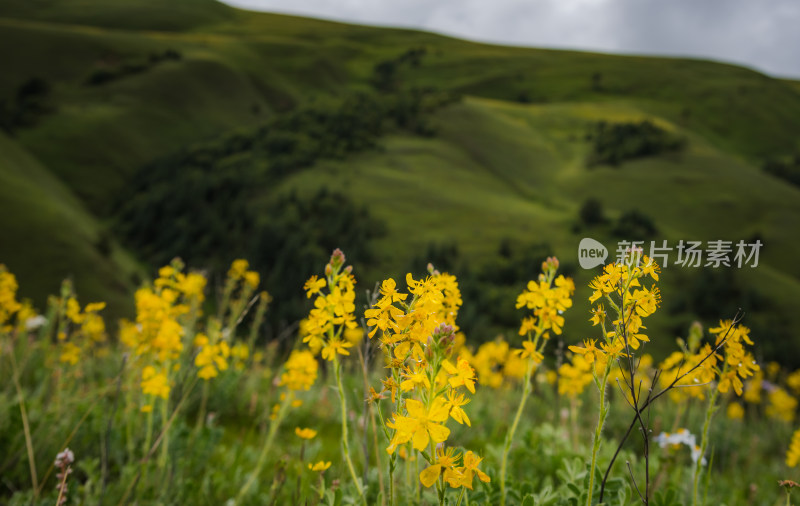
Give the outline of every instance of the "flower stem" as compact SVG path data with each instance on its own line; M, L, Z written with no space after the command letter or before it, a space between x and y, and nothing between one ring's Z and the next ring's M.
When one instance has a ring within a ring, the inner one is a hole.
M506 435L500 473L500 480L501 496L500 505L505 506L506 498L506 477L508 458L510 451L511 444L528 397L530 393L530 387L532 372L534 368L533 363L530 363L524 379L523 392L516 413L515 417L509 431Z
M599 390L600 392L600 409L597 426L596 427L593 441L591 465L589 471L590 472L586 506L591 506L592 502L595 470L601 439L602 428L609 410L608 406L605 401L605 397L608 375L611 365L607 363L606 370L603 376L603 380Z
M292 393L287 393L275 418L271 421L268 434L263 445L257 461L256 466L246 482L239 492L234 503L236 505L241 504L243 498L247 495L248 491L260 474L275 437L277 430L286 414L294 396Z
M19 407L22 421L26 447L32 484L34 492L34 499L38 499L38 476L35 459L29 422L25 405L25 399L23 390L19 378L20 373L18 369L13 345L9 354L13 369L12 374L13 380L19 401Z
M505 506L506 496L506 488L505 488L508 457L512 441L531 389L531 380L532 374L537 365L532 355L528 361L526 373L524 380L523 391L517 411L513 422L504 442L504 449L500 472L501 506ZM543 329L539 328L532 342L533 349L540 354L544 345L543 343L540 349L539 340L543 333ZM530 340L530 333L527 338Z
M711 394L709 401L708 408L706 412L703 429L700 452L695 465L693 481L693 486L692 505L695 506L697 503L700 472L702 465L703 456L706 450L708 442L708 435L711 419L716 410L716 403L719 392L715 387Z
M349 447L348 436L347 413L346 400L341 380L341 364L338 359L338 356L335 356L334 363L334 371L340 400L341 410L342 436L341 442L342 446L343 454L353 481L364 504L366 504L366 500L363 489L358 479L350 456Z
M168 399L164 399L161 405L162 409L161 411L162 417L162 425L164 428L163 443L161 446L161 453L158 464L159 464L159 468L163 470L168 460L169 432L167 429L167 424L169 417L169 403Z

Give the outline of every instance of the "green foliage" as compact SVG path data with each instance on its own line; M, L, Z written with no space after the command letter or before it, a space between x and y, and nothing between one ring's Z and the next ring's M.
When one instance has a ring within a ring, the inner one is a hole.
M584 202L579 210L579 218L582 224L589 227L605 223L607 221L603 211L602 205L600 201L594 198L589 198Z
M602 120L596 126L591 136L593 142L592 151L587 162L589 166L606 164L616 166L625 161L683 150L686 146L686 139L670 133L649 121L642 121L638 123L608 123Z
M39 77L32 77L21 84L17 89L15 96L11 99L0 99L0 128L10 134L21 128L29 128L34 126L45 116L54 112L55 108L50 97L51 91L51 86L49 82Z
M125 61L106 63L91 72L91 74L85 79L85 84L91 86L98 86L126 77L146 72L156 65L165 61L178 61L182 58L181 53L173 49L168 49L162 52L151 52L146 59L141 58L137 59L129 59Z
M792 184L800 187L800 154L796 154L791 160L786 160L772 159L765 162L762 169L769 174L787 181Z
M380 61L373 68L373 74L371 80L372 86L378 91L386 93L390 92L394 92L403 87L403 82L402 73L404 68L415 68L420 66L423 58L427 52L426 47L419 47L409 49L396 58Z
M652 219L641 211L634 209L623 213L618 219L613 227L612 232L617 237L628 240L644 240L654 238L658 231Z
M280 322L298 321L307 309L305 300L297 297L304 282L318 270L318 259L337 247L347 248L348 260L358 266L375 265L376 259L373 241L386 235L386 225L372 216L366 207L358 207L345 195L322 188L316 193L306 197L301 197L294 193L282 196L266 208L249 245L248 254L253 260L253 265L265 275L265 285L275 301L268 315L277 330L281 330Z
M194 265L203 265L219 273L233 257L241 256L253 259L255 267L267 276L269 292L280 296L277 300L294 300L289 295L311 275L316 260L337 246L345 247L356 261L368 264L375 260L370 241L386 234L386 226L343 194L320 189L315 195L300 197L294 193L282 198L275 190L276 185L292 173L309 167L323 159L341 159L349 154L376 148L382 135L393 129L402 129L426 135L426 118L430 111L448 102L450 97L412 90L379 100L370 94L356 94L339 102L314 104L277 116L261 128L236 133L177 153L146 166L137 175L132 191L128 188L117 212L118 233L153 266L166 264L177 255ZM279 301L271 315L274 321L293 321L302 314L297 307L283 307Z

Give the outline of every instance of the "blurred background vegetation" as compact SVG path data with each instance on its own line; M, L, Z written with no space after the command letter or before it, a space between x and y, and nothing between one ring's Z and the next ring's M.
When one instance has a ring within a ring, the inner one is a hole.
M156 267L177 256L219 281L232 258L248 257L274 298L266 333L274 337L304 314L303 281L320 268L333 248L340 246L354 263L361 293L385 277L424 272L427 262L458 275L465 296L460 323L473 343L493 339L499 332L513 336L519 319L513 300L547 255L558 255L566 272L576 277L576 301L588 298L587 282L594 273L577 267L577 246L582 237L594 237L614 251L617 240L742 240L763 242L758 268L682 268L671 265L664 269L662 289L666 309L652 319L653 352L672 349L674 339L696 318L710 325L743 307L764 358L800 366L800 317L795 303L800 297L800 235L800 84L732 65L696 60L620 56L485 45L417 31L368 27L237 10L211 0L85 0L5 0L0 6L0 257L19 278L22 292L39 306L69 276L84 299L109 301L107 317L131 316L131 291ZM569 319L564 340L571 343L590 336L588 306Z

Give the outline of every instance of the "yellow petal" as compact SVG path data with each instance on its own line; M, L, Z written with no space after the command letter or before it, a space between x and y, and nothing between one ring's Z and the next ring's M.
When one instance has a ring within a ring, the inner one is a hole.
M420 474L420 480L423 485L427 488L432 486L436 481L440 475L442 466L439 464L435 464L423 470Z
M421 429L423 430L417 430L413 437L412 445L416 449L420 451L424 450L427 446L429 442L430 438L427 430ZM445 440L447 436L439 440L434 439L435 442L440 442ZM449 435L449 429L448 432Z
M412 399L406 399L406 408L410 417L415 418L424 418L427 416L427 412L422 402Z
M431 437L433 441L437 443L442 442L446 440L450 433L450 429L443 425L435 424L428 424L428 431L419 431L422 432L426 432L426 441L427 439L427 432L429 432Z

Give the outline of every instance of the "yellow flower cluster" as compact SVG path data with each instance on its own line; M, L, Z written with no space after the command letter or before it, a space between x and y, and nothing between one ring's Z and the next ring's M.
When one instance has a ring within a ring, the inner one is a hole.
M795 417L795 413L799 402L785 390L779 387L775 387L768 395L768 404L765 411L766 415L775 419L787 422L792 422Z
M372 327L368 337L373 337L377 331L381 330L381 345L389 354L390 359L402 362L412 357L416 360L424 359L423 352L434 330L441 324L449 325L452 330L452 336L448 344L453 345L455 334L458 330L455 320L462 301L455 276L439 273L431 269L432 275L423 280L414 280L410 273L405 277L409 293L398 292L395 280L391 278L384 280L380 288L381 297L373 307L365 311L368 326ZM411 300L406 302L411 294Z
M800 391L798 383L800 376L800 371L796 371L783 375L779 364L772 362L766 365L766 379L764 369L757 369L750 378L744 381L743 399L747 404L759 405L766 400L766 406L763 411L768 417L786 422L790 422L795 419L798 402L796 396Z
M658 281L659 266L638 250L633 250L620 262L606 265L603 273L592 280L589 285L593 292L588 300L593 304L602 298L614 312L615 318L609 322L609 317L602 303L595 306L592 310L592 324L601 328L603 337L598 347L596 340L585 340L582 346L570 346L569 350L578 355L582 355L584 360L592 366L592 376L599 376L605 373L607 365L618 357L625 355L628 347L634 350L638 349L642 342L648 342L649 338L643 332L643 318L652 315L657 309L660 303L660 292L654 284L648 288L641 283L648 276L654 281ZM584 365L572 363L576 369L585 369Z
M235 283L241 281L252 290L255 290L258 286L260 282L260 276L258 272L249 270L249 264L247 260L243 259L236 259L232 264L228 272L228 279Z
M20 310L22 306L16 299L16 293L18 289L18 284L15 276L9 272L4 264L0 264L0 332L9 332L12 327L7 325L11 320L12 316Z
M254 301L252 297L260 282L260 276L258 272L250 270L248 261L243 259L235 259L228 271L223 291L222 300L217 316L220 323L224 322L224 339L230 342L236 329L245 313ZM258 297L260 301L258 312L263 312L271 299L267 292L262 292ZM212 339L212 344L216 343L216 339Z
M56 299L51 299L51 304L57 307L59 325L56 333L60 351L59 362L71 365L77 364L85 353L106 343L107 339L105 322L99 314L107 305L103 302L88 303L82 310L72 290L72 285L68 280L62 284L61 297Z
M513 350L501 336L494 340L482 343L474 355L465 348L460 353L476 371L478 384L486 386L496 389L518 383L524 378L526 362L519 353L514 353L522 350Z
M407 293L400 292L394 279L385 279L380 288L381 298L364 313L372 330L369 335L371 339L380 329L380 341L392 374L383 382L383 392L390 392L394 410L391 418L385 425L391 435L387 452L394 458L397 449L407 444L422 454L429 464L419 475L420 481L426 488L436 484L440 494L444 494L445 484L455 488L471 488L475 476L484 481L489 481L490 477L476 468L482 459L467 451L460 466L461 456L445 444L451 430L445 424L451 418L460 424L471 425L470 419L462 407L470 402L465 392L475 393L475 371L464 357L452 358L455 342L457 312L462 303L460 291L455 277L446 273L440 273L429 266L429 276L416 281L410 273L406 277Z
M587 385L593 382L593 363L585 355L579 354L575 354L570 362L567 362L561 365L558 370L558 391L560 395L565 395L571 399L575 399L583 393Z
M135 323L123 319L120 323L120 340L134 355L134 367L140 367L140 385L142 393L149 398L141 410L147 412L152 411L152 399L157 398L168 400L172 381L171 376L179 364L178 360L191 343L184 343L194 332L193 325L200 313L199 304L203 301L206 278L198 273L183 273L183 263L175 259L172 264L161 268L158 277L151 286L144 286L135 292L136 316ZM208 340L202 335L198 335L197 341ZM207 369L203 375L210 374Z
M788 451L786 457L786 465L789 467L796 467L800 459L800 428L793 433L793 434Z
M215 344L210 343L209 339L205 334L199 333L195 336L194 345L200 350L195 358L195 365L199 368L198 375L201 379L207 380L218 376L219 372L229 369L227 361L231 354L231 349L227 342L222 340Z
M39 327L46 324L47 320L42 316L37 314L28 300L18 301L17 297L18 284L15 276L9 272L4 264L0 264L0 356L6 348L4 338L10 336L12 332L17 335L33 331Z
M719 346L724 340L724 356L723 366L719 373L719 379L718 390L722 393L727 393L732 386L737 396L742 396L744 386L742 380L751 376L760 369L751 353L745 350L745 345L754 345L749 336L750 329L742 325L734 325L731 320L720 321L719 327L709 329L710 334L717 335L715 345Z
M351 266L344 267L345 257L341 250L336 249L326 267L325 278L319 279L315 274L303 285L308 299L315 295L314 306L300 328L304 341L315 354L321 350L323 359L330 361L337 361L339 355L349 355L348 348L353 346L352 332L348 336L347 331L358 331L358 324L355 319L355 293L354 288L356 281L353 275Z
M711 354L712 348L708 343L699 348L690 348L683 351L676 351L670 354L658 367L664 372L659 376L659 384L662 388L666 388L676 379L689 372L675 384L676 388L671 389L668 394L673 402L678 403L684 402L690 398L704 399L705 395L716 375L716 368L718 359L716 354Z
M726 416L731 420L742 420L745 415L745 411L743 407L740 403L736 402L731 402L728 406L726 410Z
M526 364L523 375L527 377L543 361L543 349L549 338L549 330L557 335L561 335L564 323L563 312L572 306L572 296L575 290L575 286L573 280L562 275L555 276L560 263L556 257L549 257L542 264L542 272L539 276L538 281L530 281L524 291L518 296L516 304L517 310L523 307L532 310L532 315L524 317L518 334L527 336L521 350L515 350L514 354L524 360Z
M308 391L317 379L318 363L311 352L306 350L294 350L285 364L283 373L280 378L279 386L286 386L289 391Z
M573 280L560 275L555 279L555 273L559 266L558 260L554 257L549 257L542 265L543 272L539 275L538 281L529 281L526 288L518 297L516 303L517 310L523 307L532 310L533 314L523 319L518 335L526 336L536 335L548 338L547 330L552 330L555 334L560 335L564 324L563 312L572 306L571 297L575 289ZM530 356L536 361L541 362L541 357Z

